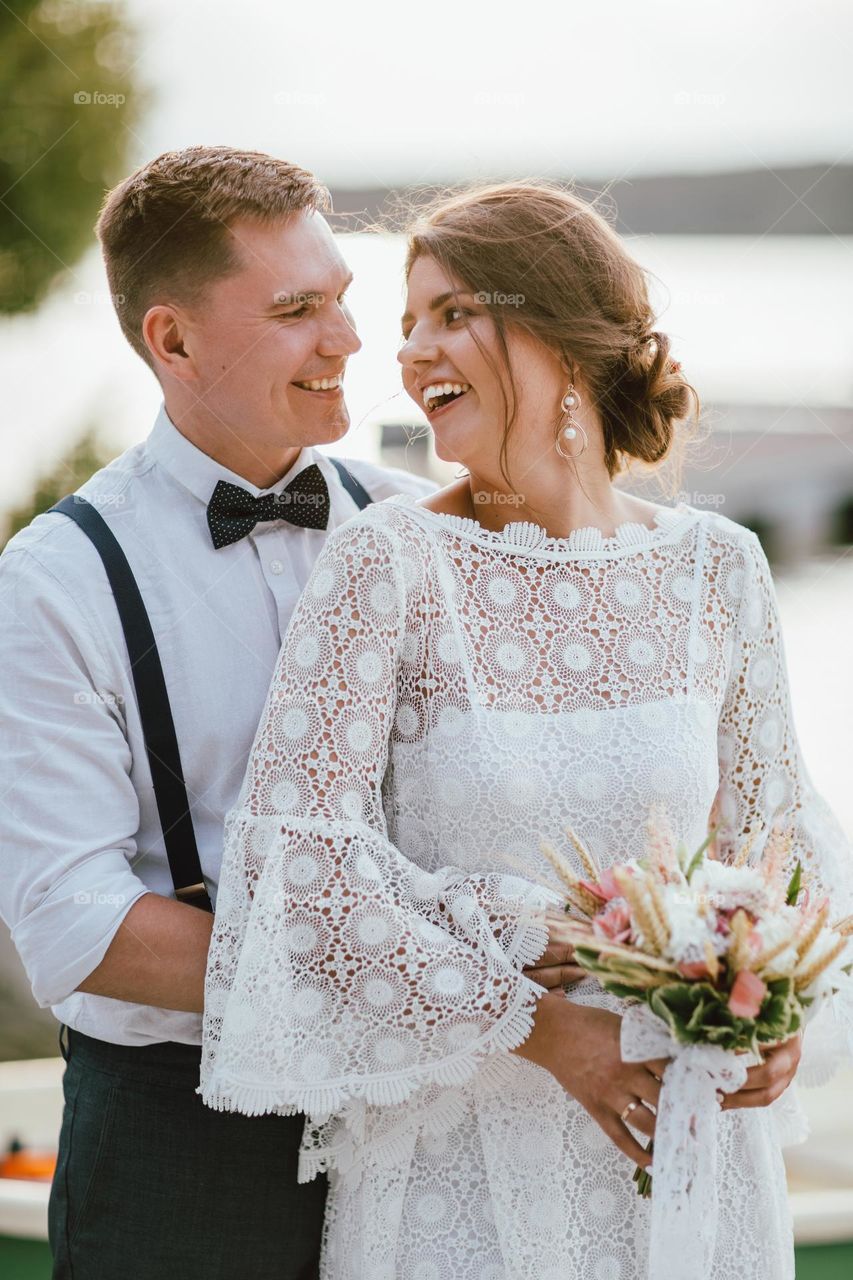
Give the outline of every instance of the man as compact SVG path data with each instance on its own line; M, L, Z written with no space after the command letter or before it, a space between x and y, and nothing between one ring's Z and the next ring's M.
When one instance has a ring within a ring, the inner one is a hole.
M302 1117L247 1117L208 1110L194 1092L198 1081L204 977L212 916L191 902L215 901L226 812L235 801L290 613L329 531L357 512L352 492L376 501L402 491L422 496L435 488L429 481L353 459L340 471L316 446L339 442L350 425L341 387L348 358L361 346L344 298L351 276L324 218L329 195L310 173L264 154L200 147L159 156L108 195L97 228L123 333L158 378L165 402L149 436L88 480L77 493L103 518L132 570L150 626L162 669L183 772L204 885L176 898L152 771L136 688L126 640L104 563L85 532L62 512L43 513L9 543L0 561L0 747L11 786L0 809L0 905L39 1001L67 1026L64 1119L48 1217L55 1278L145 1280L174 1272L186 1280L286 1280L317 1275L325 1186L295 1183Z

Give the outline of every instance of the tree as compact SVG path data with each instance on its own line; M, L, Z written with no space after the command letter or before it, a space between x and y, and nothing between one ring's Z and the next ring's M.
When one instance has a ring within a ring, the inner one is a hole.
M0 36L4 55L0 65L0 93L5 107L0 119L0 314L11 314L36 307L58 276L69 271L92 240L92 230L105 190L127 171L132 128L145 103L130 74L136 53L119 4L91 0L4 0L0 6Z
M114 452L107 449L100 439L95 428L90 427L77 441L55 467L37 480L32 494L25 503L8 513L6 519L5 540L9 539L39 514L45 511L62 497L76 489L114 456Z

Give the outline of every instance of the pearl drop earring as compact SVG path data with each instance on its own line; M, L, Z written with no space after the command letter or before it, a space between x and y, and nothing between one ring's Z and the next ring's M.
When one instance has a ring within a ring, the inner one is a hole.
M555 442L555 449L559 456L566 460L573 460L581 455L588 446L588 436L581 423L574 418L574 412L580 407L581 399L571 382L560 404L564 414L559 425ZM562 446L562 442L575 440L580 432L582 443L580 450L575 453L567 453Z

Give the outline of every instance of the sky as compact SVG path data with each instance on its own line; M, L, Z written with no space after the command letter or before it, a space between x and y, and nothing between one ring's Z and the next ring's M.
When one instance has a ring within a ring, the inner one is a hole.
M849 52L853 44L853 4L826 0L720 0L713 4L685 4L683 0L605 0L593 4L567 0L534 0L502 7L449 0L403 5L397 0L277 4L262 0L129 0L128 9L140 32L139 74L154 93L154 109L138 137L138 158L194 142L225 143L269 150L317 171L325 181L350 186L515 174L600 177L836 160L853 153L853 97L849 90Z
M332 186L440 182L458 177L537 175L609 180L651 173L853 161L853 104L847 63L853 35L853 3L724 0L711 6L648 0L643 6L615 0L594 5L536 0L509 9L441 0L425 7L378 0L369 3L277 4L271 0L125 0L138 31L135 72L150 107L132 135L129 165L192 142L225 143L270 151L307 166ZM853 404L853 311L853 237L758 237L643 237L630 248L663 281L662 320L703 399ZM10 429L3 444L13 464L0 477L0 510L64 452L86 422L98 422L117 450L146 435L160 399L156 383L119 334L94 240L92 249L38 313L2 322L0 364ZM354 426L346 447L355 456L374 455L376 420L418 420L419 414L401 393L396 355L401 307L401 246L364 236L344 248L357 275L352 300L365 348L346 375Z

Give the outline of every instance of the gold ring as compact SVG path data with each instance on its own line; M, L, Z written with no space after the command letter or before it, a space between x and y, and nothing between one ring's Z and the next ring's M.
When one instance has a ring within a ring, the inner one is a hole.
M638 1101L631 1101L623 1110L621 1113L621 1118L623 1122L626 1122L628 1118L639 1105Z

